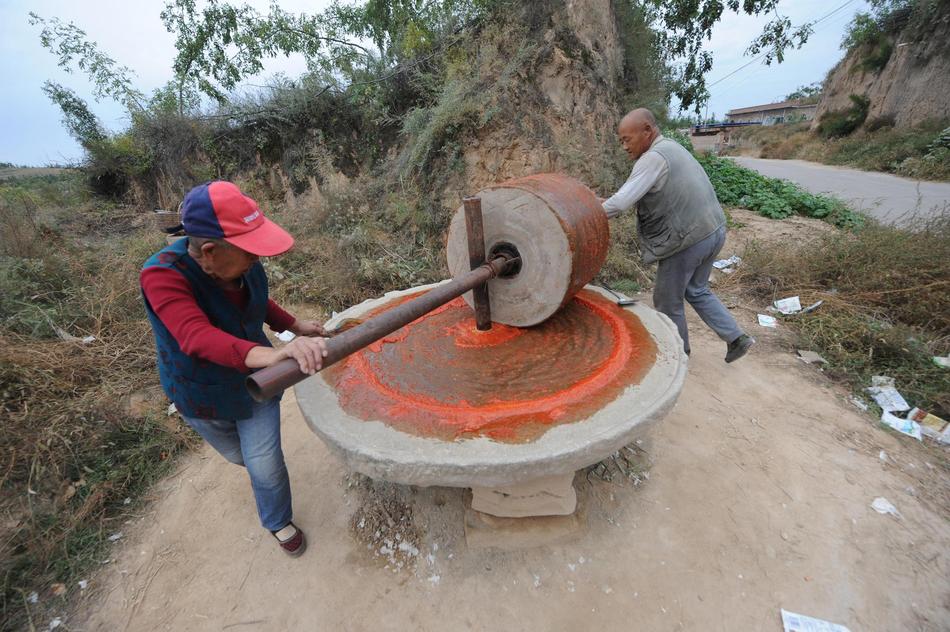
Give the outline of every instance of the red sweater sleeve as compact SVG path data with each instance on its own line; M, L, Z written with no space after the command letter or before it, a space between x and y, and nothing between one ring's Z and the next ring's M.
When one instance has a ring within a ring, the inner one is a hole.
M269 299L266 312L265 321L272 330L278 333L289 330L296 320L296 318L277 304L273 299Z
M141 271L140 280L145 295L152 309L178 343L185 354L245 372L250 372L244 361L248 353L257 343L236 337L214 326L198 305L189 283L180 273L167 268L153 267ZM271 310L268 305L268 317Z

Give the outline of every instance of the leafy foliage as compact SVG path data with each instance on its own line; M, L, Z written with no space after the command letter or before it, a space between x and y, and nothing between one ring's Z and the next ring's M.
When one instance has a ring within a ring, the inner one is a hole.
M102 141L106 136L104 129L98 119L89 108L85 101L76 95L74 91L59 84L51 81L46 81L43 86L43 90L54 104L59 107L63 115L63 125L74 139L86 148L97 142Z
M894 45L889 38L883 37L868 46L868 50L855 68L859 68L867 72L877 72L883 69L887 64L890 59L894 49Z
M894 34L906 23L907 15L919 1L915 0L867 0L872 11L857 13L847 28L841 44L841 48L851 51L866 45L877 45L887 34Z
M389 63L407 61L432 51L441 40L506 3L501 0L451 0L440 2L425 2L421 0L369 0L363 4L343 5L335 3L327 13L328 22L338 31L354 37L368 38L373 41L382 58Z
M699 154L697 158L709 177L719 199L723 205L747 208L769 218L780 219L797 214L826 220L840 227L853 227L862 224L862 218L847 208L841 201L825 196L812 194L787 181L763 176L752 170L740 166L731 160L710 154Z
M814 82L814 83L800 86L794 91L786 95L785 100L793 101L799 101L803 103L810 104L818 103L822 94L822 82Z
M893 52L896 38L899 34L904 43L926 41L938 25L945 22L950 16L950 4L944 0L869 0L870 11L857 13L847 28L840 47L851 53L861 54L861 60L854 68L874 73L885 67Z
M811 24L793 26L788 18L777 13L780 0L648 0L660 27L660 40L668 60L679 64L674 79L674 93L680 101L682 109L694 108L698 114L709 96L705 78L713 66L712 54L702 48L710 38L713 28L722 18L726 10L738 14L756 15L771 14L775 16L749 46L746 54L756 55L763 53L763 63L783 62L786 49L802 47L812 32Z
M168 31L176 36L175 46L178 52L173 65L178 83L181 87L191 85L220 103L227 103L227 93L240 81L263 70L263 60L280 55L303 54L310 64L326 66L325 48L340 58L341 64L357 51L367 55L369 51L362 46L325 35L326 25L320 17L289 14L274 3L269 14L264 17L248 5L236 6L211 0L199 11L194 0L178 0L167 3L160 16Z
M94 43L88 40L86 32L72 23L65 24L58 18L45 19L34 13L30 12L30 25L41 25L40 43L58 57L58 66L71 73L74 65L86 73L93 85L95 98L112 98L123 105L131 113L142 111L145 97L133 84L133 73L128 67L120 66Z
M866 97L852 94L848 97L852 102L851 107L841 110L829 111L822 116L816 129L817 133L824 138L834 138L846 136L850 134L860 127L867 117L870 106L870 100Z
M169 0L161 14L166 29L176 36L177 55L174 62L174 70L181 89L191 86L222 104L228 101L227 95L240 81L261 71L264 60L281 55L303 54L311 71L322 71L328 79L327 90L354 83L357 75L369 68L386 68L433 50L444 37L497 4L499 0L448 0L441 2L423 2L419 0L375 0L355 5L334 4L321 15L291 14L273 3L268 14L262 15L248 5L237 6L217 0L210 0L199 11L194 0ZM372 39L377 47L376 52L352 40L366 37Z

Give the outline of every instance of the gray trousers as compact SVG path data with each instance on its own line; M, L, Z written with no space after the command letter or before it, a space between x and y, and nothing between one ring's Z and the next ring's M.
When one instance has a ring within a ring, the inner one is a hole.
M733 341L743 334L736 321L719 299L711 291L708 284L712 266L725 241L726 229L724 225L714 233L686 249L659 261L653 297L655 308L669 317L676 325L684 344L684 351L689 354L690 348L684 306L684 299L689 302L701 318L720 338L728 343Z

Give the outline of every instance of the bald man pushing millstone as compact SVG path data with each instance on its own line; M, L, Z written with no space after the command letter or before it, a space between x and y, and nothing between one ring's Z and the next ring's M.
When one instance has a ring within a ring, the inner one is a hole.
M641 253L644 263L659 262L653 298L655 308L666 315L677 325L687 355L690 351L683 299L689 302L703 320L727 345L726 362L733 362L744 355L755 341L742 331L733 317L709 287L709 278L713 264L725 241L726 219L712 186L705 172L689 151L676 142L662 136L652 113L643 107L625 114L618 127L620 141L629 156L636 161L628 179L618 191L602 203L609 219L636 206Z

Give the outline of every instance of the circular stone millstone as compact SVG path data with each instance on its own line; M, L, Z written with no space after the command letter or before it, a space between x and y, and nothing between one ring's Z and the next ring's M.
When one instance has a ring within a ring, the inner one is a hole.
M535 371L555 381L551 388L563 389L610 370L611 354L591 351L596 336L580 335L580 348L554 360L537 359L541 366L515 366L508 374L505 363L488 363L486 375L501 369L499 379L485 381L453 366L433 366L427 377L412 370L434 362L428 357L413 358L411 338L400 338L401 329L380 343L386 350L367 348L379 363L374 370L373 390L385 393L405 387L419 396L423 404L377 409L387 411L385 423L344 401L347 390L340 385L340 367L358 354L295 386L298 403L309 426L353 469L376 479L422 486L499 487L551 475L567 474L597 462L634 440L648 426L663 418L674 404L685 380L687 362L677 330L667 317L641 304L626 308L611 306L612 311L634 316L651 342L655 360L630 383L596 404L596 410L565 406L563 411L549 408L544 414L565 414L569 419L544 423L540 431L499 440L491 438L492 420L481 434L464 431L454 436L424 436L401 428L389 418L392 410L403 414L417 410L420 419L440 408L430 408L432 391L424 390L431 377L440 373L438 389L465 382L465 388L449 389L440 402L449 422L455 409L473 406L496 406L489 393L518 374ZM505 347L528 339L535 327L521 334L496 326L491 332L467 333L446 322L446 333L458 353L452 363L467 357L471 335L489 335L487 346ZM390 293L346 310L327 323L328 329L350 319L359 320L435 285ZM591 286L574 302L607 303L611 296L599 288ZM527 400L517 390L506 392L502 407L522 404ZM437 311L404 329L412 336L412 326L425 319L449 318L449 313ZM542 379L536 401L544 400L546 379ZM557 315L546 330L558 333ZM402 362L411 362L403 371L380 371L380 368L400 369ZM365 391L369 404L375 396ZM410 350L398 350L404 341ZM580 367L589 373L581 376Z
M605 212L593 192L577 180L560 174L546 173L510 180L482 190L475 195L481 199L486 258L497 244L509 244L517 248L522 260L520 272L515 277L494 279L488 283L493 322L521 327L535 325L547 319L566 303L597 274L605 261L609 244L609 229ZM449 228L446 253L450 273L455 279L470 270L464 204L456 211ZM464 297L469 306L473 305L472 293L468 292Z

